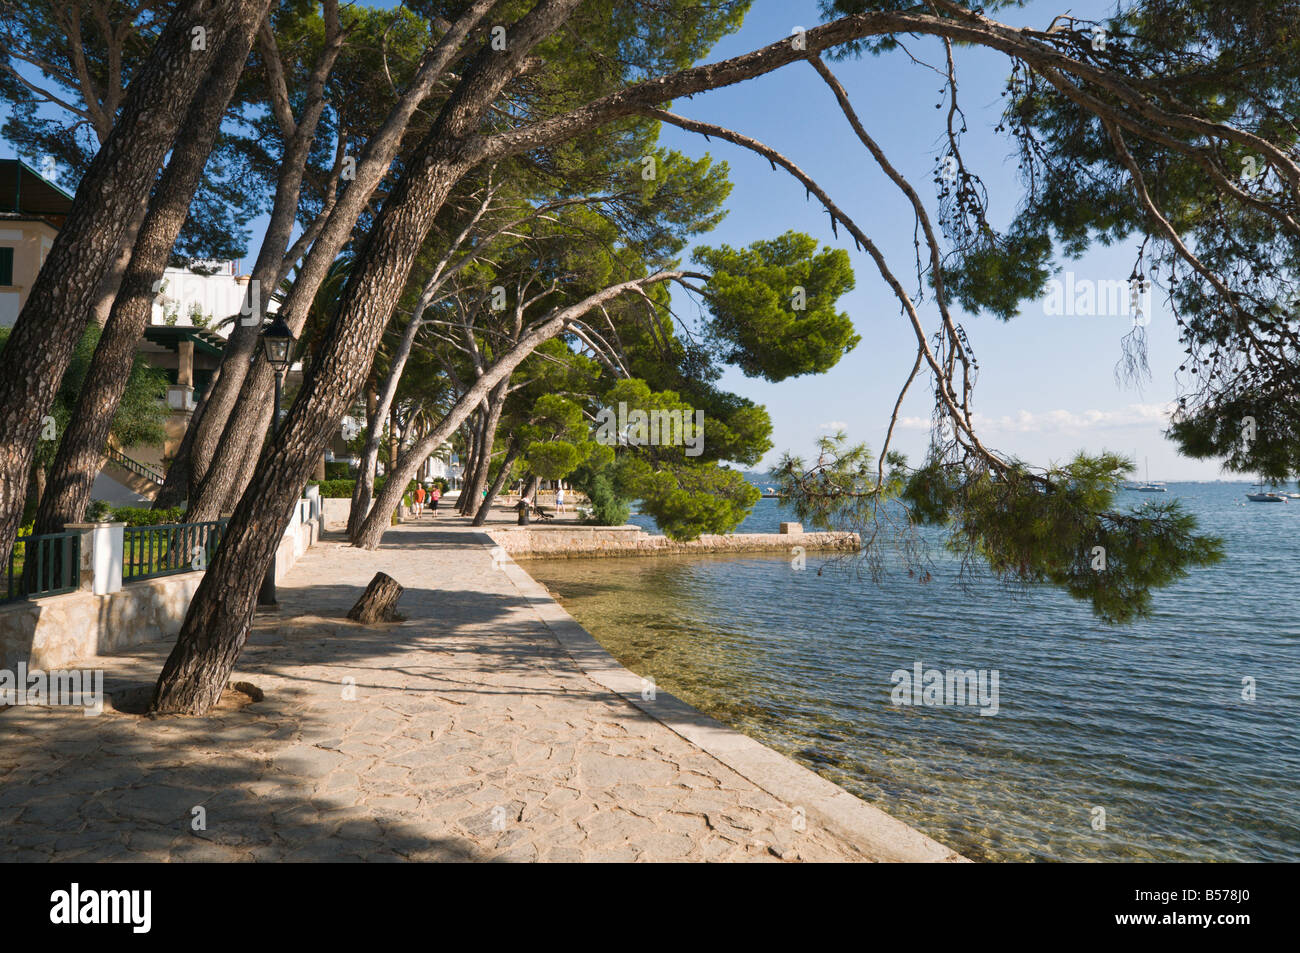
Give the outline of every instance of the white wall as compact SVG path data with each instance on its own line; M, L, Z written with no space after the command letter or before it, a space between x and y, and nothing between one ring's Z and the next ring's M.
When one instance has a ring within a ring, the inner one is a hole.
M166 268L163 277L165 283L153 304L152 324L166 324L166 314L173 312L177 314L176 326L191 327L190 311L193 305L198 305L209 319L213 329L223 337L228 337L233 326L216 327L223 318L238 313L244 302L248 283L247 276L237 276L237 262L209 263L222 266L222 271L211 275L198 274L186 268ZM268 298L271 289L261 288L260 306L265 313L272 313L279 307Z
M18 292L0 292L0 326L11 327L15 324L19 311L20 296Z

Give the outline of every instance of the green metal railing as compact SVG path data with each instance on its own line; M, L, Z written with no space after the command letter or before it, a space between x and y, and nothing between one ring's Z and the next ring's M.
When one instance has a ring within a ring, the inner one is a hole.
M80 582L80 532L68 532L35 536L18 536L6 568L6 588L0 596L0 603L35 596L55 595L76 590Z
M123 542L123 581L127 582L192 571L204 570L215 554L228 520L210 522L169 524L125 528Z

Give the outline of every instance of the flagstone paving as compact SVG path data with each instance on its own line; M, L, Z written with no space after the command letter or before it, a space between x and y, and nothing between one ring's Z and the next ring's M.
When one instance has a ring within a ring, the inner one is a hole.
M487 537L446 516L396 527L378 552L360 552L327 537L299 560L280 588L281 614L259 618L233 678L261 688L264 700L193 719L151 719L112 710L87 718L80 708L15 706L0 712L0 860L319 861L866 860L857 846L825 830L581 672L505 572L494 571ZM406 621L366 628L344 615L376 571L386 571L407 588L398 606ZM104 668L107 692L152 683L170 646L156 643L75 666Z

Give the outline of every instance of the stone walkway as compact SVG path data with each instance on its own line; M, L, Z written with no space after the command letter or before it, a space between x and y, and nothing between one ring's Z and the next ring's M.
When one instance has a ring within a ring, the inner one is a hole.
M347 861L353 860L650 861L691 860L873 860L862 846L832 834L584 674L506 572L495 571L488 538L445 516L395 528L379 551L367 554L327 538L302 557L280 588L282 614L260 618L233 677L263 690L264 701L198 719L149 719L109 710L87 718L80 708L16 706L0 712L0 860ZM387 572L407 587L399 606L407 621L367 629L343 616L375 571ZM170 646L159 643L76 666L105 669L106 692L153 682Z

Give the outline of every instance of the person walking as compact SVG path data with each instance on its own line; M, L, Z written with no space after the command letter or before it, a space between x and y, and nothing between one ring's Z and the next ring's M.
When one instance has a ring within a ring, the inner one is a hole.
M423 485L418 484L414 495L415 509L415 516L418 520L422 514L423 506L426 496L426 492Z
M565 513L565 491L562 484L558 486L556 494L556 513Z
M431 514L435 518L438 511L438 505L441 494L440 486L436 484L432 488L429 495Z

